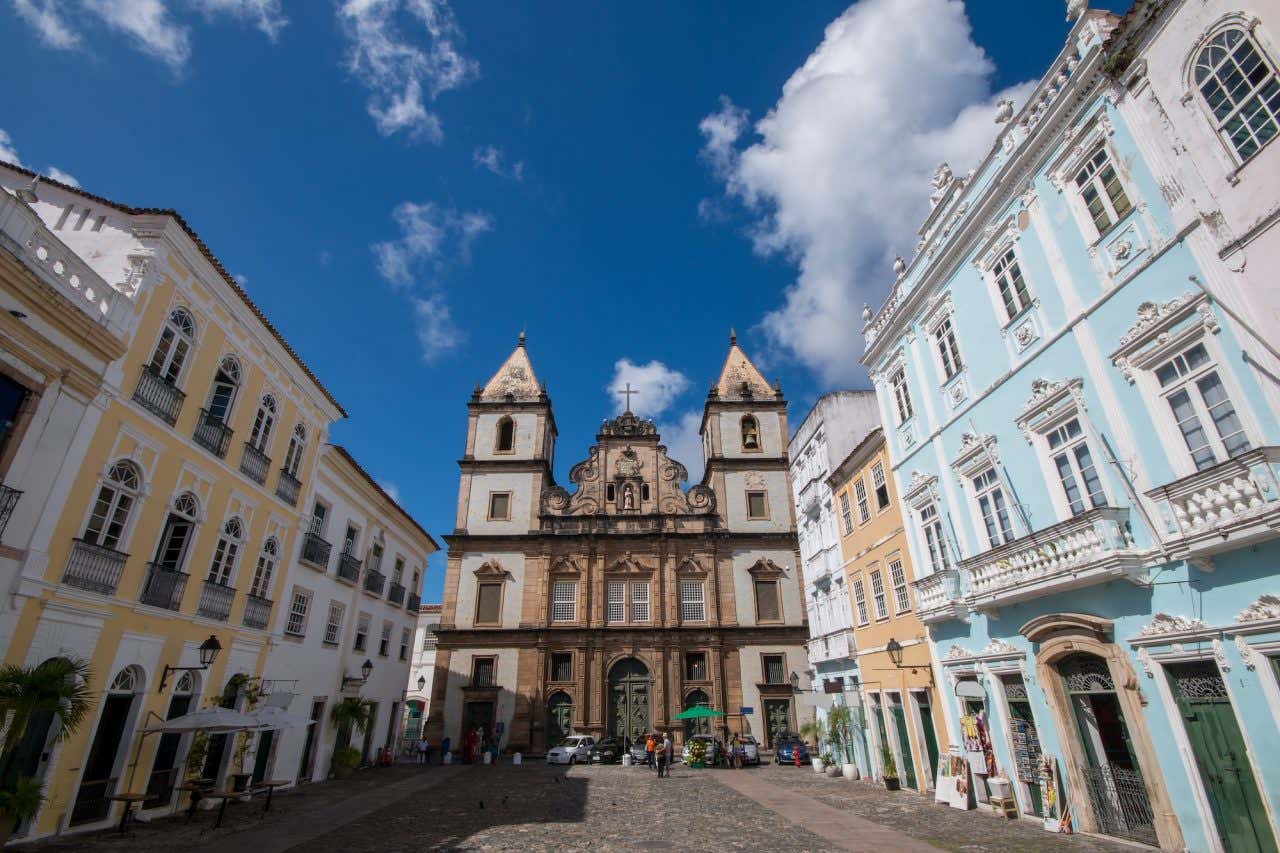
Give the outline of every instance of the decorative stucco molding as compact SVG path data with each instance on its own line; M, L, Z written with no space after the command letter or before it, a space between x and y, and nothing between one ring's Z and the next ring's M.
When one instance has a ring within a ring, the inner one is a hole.
M1234 639L1237 650L1246 668L1252 671L1257 669L1258 662L1258 657L1255 651L1246 640L1243 635L1237 634Z
M1148 301L1141 303L1137 310L1138 320L1121 336L1118 346L1110 357L1129 381L1133 381L1136 371L1150 368L1160 361L1170 356L1173 349L1187 345L1201 335L1216 333L1220 328L1220 323L1205 293L1188 292L1162 303Z
M1153 617L1151 622L1140 629L1138 633L1138 637L1145 637L1205 631L1209 630L1203 621L1186 617L1176 616L1163 613L1156 613Z
M1280 619L1280 596L1264 594L1243 610L1236 617L1236 623L1245 623Z
M975 657L973 653L966 649L958 645L953 644L948 651L944 658L945 661L969 660Z
M1144 674L1149 678L1154 678L1153 663L1150 654L1147 648L1143 647L1137 650L1137 656L1142 667Z
M1231 667L1225 651L1225 646L1220 638L1214 638L1211 643L1216 663L1222 672L1229 672Z
M1046 431L1041 427L1057 421L1058 416L1068 409L1084 410L1082 389L1083 385L1082 379L1077 378L1063 380L1033 379L1031 386L1031 394L1016 416L1015 421L1029 443L1033 441L1033 434Z
M990 434L978 434L966 432L961 435L960 449L950 465L961 476L972 477L983 469L997 463L999 459L996 449L996 439Z
M912 474L902 498L914 509L919 510L937 499L937 486L938 478L932 474L926 474L915 469Z

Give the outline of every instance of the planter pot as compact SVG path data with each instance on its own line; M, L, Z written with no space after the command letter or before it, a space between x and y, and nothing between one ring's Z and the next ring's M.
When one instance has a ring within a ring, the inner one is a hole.
M847 763L842 765L841 771L844 778L850 780L857 780L860 775L859 771L856 765L851 763Z
M830 778L837 778L841 776L841 766L833 764L827 767L825 771L826 775Z
M332 770L335 779L345 779L349 777L353 774L355 768L351 766L345 765L334 764Z
M231 775L232 783L232 792L242 792L247 789L252 778L252 774L248 773L239 773Z
M824 768L823 769L823 764L820 758L811 758L811 764L814 771L818 773L822 773Z
M899 779L896 777L884 777L884 783L887 791L896 791L900 789Z

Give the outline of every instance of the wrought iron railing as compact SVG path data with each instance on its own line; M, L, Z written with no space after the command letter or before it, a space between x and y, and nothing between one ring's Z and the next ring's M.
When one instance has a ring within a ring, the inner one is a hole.
M241 472L259 484L264 484L270 468L271 461L269 457L250 442L245 442L240 468Z
M265 629L269 623L273 602L266 598L249 593L246 599L246 604L242 622L247 627L259 629Z
M129 554L79 539L74 539L70 556L62 579L63 583L82 589L107 595L114 595Z
M144 366L133 396L133 400L171 426L175 424L185 399L185 394L148 364Z
M304 535L300 559L303 561L326 570L331 555L331 544L315 533L309 532Z
M220 458L225 458L233 431L219 418L213 415L206 409L201 410L193 436L196 443Z
M1144 782L1136 771L1112 765L1104 767L1086 767L1084 773L1090 802L1102 833L1154 846L1160 846L1154 824L1154 817Z
M407 607L408 612L417 613L420 611L421 603L421 598L419 594L414 593L409 595Z
M292 506L296 506L301 489L301 485L300 481L285 469L280 469L276 492L276 496Z
M15 508L23 492L0 484L0 538L2 538Z
M364 587L365 591L381 596L385 587L386 581L386 577L381 572L371 569L365 572Z
M402 605L404 602L406 590L402 584L394 582L390 584L387 597L389 602L396 605Z
M354 584L359 581L360 573L361 561L348 553L343 553L340 557L337 570L337 576L341 579Z
M117 780L113 778L108 779L90 780L82 781L78 787L75 802L72 809L69 824L74 825L103 821L110 814L111 801L107 798L113 794Z
M179 611L189 574L155 563L149 563L148 574L139 598L141 603L174 611Z
M224 621L228 619L236 590L232 587L211 581L205 581L197 610L201 616L220 621Z

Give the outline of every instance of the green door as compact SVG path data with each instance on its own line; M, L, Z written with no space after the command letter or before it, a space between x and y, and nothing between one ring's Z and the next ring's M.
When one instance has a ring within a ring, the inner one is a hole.
M787 699L764 699L763 704L763 712L765 716L767 744L768 748L774 748L779 735L791 730L791 702Z
M548 703L547 744L548 748L554 747L563 741L572 731L572 703L570 697L564 692L554 693Z
M1224 847L1233 853L1248 851L1277 851L1276 840L1269 827L1255 779L1252 765L1223 680L1216 664L1209 660L1169 665L1167 671Z
M932 712L929 691L920 691L915 694L921 720L929 765L927 769L928 779L935 779L938 766L938 749L936 735L932 718Z
M902 762L901 770L903 779L907 787L911 789L917 789L917 783L911 746L905 718L905 710L900 701L891 704L890 709L897 733Z

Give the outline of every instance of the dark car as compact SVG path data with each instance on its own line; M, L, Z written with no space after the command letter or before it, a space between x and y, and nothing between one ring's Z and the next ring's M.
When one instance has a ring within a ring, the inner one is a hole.
M798 751L800 763L806 766L811 762L807 746L803 741L795 738L779 738L775 744L775 764L794 764L796 760L796 751Z
M598 741L591 753L591 763L611 764L620 762L625 751L626 743L618 738L610 736Z

